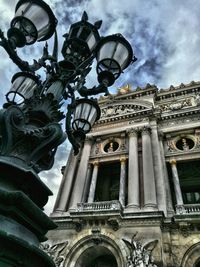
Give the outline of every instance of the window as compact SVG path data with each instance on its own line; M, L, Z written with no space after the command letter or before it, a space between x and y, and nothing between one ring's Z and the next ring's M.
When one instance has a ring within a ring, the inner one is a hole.
M200 203L200 165L199 161L193 161L189 162L185 162L179 163L177 164L179 177L180 183L183 199L184 204L196 204Z
M113 162L111 163L106 163L100 164L97 180L97 183L95 197L95 201L103 201L118 200L119 198L119 192L120 172L120 162Z

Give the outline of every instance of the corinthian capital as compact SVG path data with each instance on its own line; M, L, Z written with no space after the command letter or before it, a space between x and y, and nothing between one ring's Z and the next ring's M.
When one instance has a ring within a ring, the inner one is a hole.
M138 128L131 128L126 131L129 137L137 137L139 130Z
M151 131L151 130L150 126L145 126L141 128L142 135L146 135L144 134L149 135L150 135Z

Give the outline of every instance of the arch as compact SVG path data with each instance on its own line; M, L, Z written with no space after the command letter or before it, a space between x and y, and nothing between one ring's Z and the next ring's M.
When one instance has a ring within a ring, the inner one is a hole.
M190 247L185 253L182 260L181 266L184 267L199 267L200 265L200 242L199 242L195 244Z
M91 267L95 266L100 267L98 266L111 267L117 267L117 262L115 257L109 249L105 247L100 245L100 247L98 244L98 250L96 246L93 246L88 248L81 254L76 263L76 267Z
M125 267L125 264L123 258L122 252L121 250L114 240L113 241L110 237L103 235L91 235L83 238L79 240L74 244L72 248L70 248L64 264L65 267L89 267L89 264L96 259L100 260L100 262L104 255L112 262L117 263L113 266L120 267ZM113 267L111 266L107 265L109 266L107 267ZM87 259L90 258L90 260Z

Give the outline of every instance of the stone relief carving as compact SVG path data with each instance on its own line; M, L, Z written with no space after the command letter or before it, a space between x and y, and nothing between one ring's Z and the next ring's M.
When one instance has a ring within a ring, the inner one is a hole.
M196 122L200 121L200 117L199 116L197 117L188 117L176 119L172 119L172 117L168 117L167 120L161 123L160 122L160 126L161 128L168 127L172 127L183 124L187 123Z
M123 239L122 239L128 248L130 253L126 261L126 267L158 267L155 263L153 258L152 253L158 243L158 240L151 241L144 245L141 244L141 242L135 239L137 232L132 236L131 242L127 240Z
M178 136L171 139L166 140L165 145L165 149L166 153L175 153L173 152L180 153L187 152L193 150L199 150L200 146L200 139L199 135L186 135L182 136Z
M195 98L194 96L194 101L197 107L198 106L200 105L200 97L199 93L196 93Z
M114 116L123 115L139 111L146 108L142 106L138 106L134 105L123 104L123 105L114 106L110 106L102 108L101 111L101 118L105 118Z
M40 244L40 248L50 256L54 262L57 267L63 267L64 265L64 261L65 257L63 253L64 250L68 244L68 242L67 241L60 243L52 245L51 245L48 243Z
M191 98L187 98L183 100L178 102L179 101L177 101L170 103L161 105L160 107L163 112L168 111L173 111L181 109L187 107L193 106L192 100Z
M167 140L167 148L168 152L172 152L177 151L177 150L174 140Z

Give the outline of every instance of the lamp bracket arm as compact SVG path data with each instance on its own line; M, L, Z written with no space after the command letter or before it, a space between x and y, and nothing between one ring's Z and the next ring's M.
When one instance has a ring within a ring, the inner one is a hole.
M73 105L74 107L73 99L71 103L71 104L68 105L68 111L66 115L66 131L68 139L69 140L73 147L74 153L74 155L77 155L79 153L80 145L75 138L74 138L72 129L71 128L71 117L74 109Z
M5 50L11 59L21 70L22 71L27 71L32 72L31 68L30 67L28 62L27 61L23 61L18 55L13 44L12 44L11 40L6 39L4 35L4 34L0 28L0 37L1 41L0 42L0 46L2 46Z
M29 66L32 71L36 71L38 70L42 67L44 67L47 71L47 73L52 73L54 71L55 67L55 65L58 61L58 42L57 31L55 31L54 38L54 43L52 55L49 54L48 47L48 43L46 42L44 47L43 49L43 53L42 57L38 60L34 60L34 64ZM49 60L51 65L47 65L46 62L48 60Z
M86 97L92 95L96 95L101 93L105 93L105 95L108 95L109 94L107 86L106 86L102 83L97 86L93 86L95 87L88 89L84 86L78 90L79 94L83 97Z

